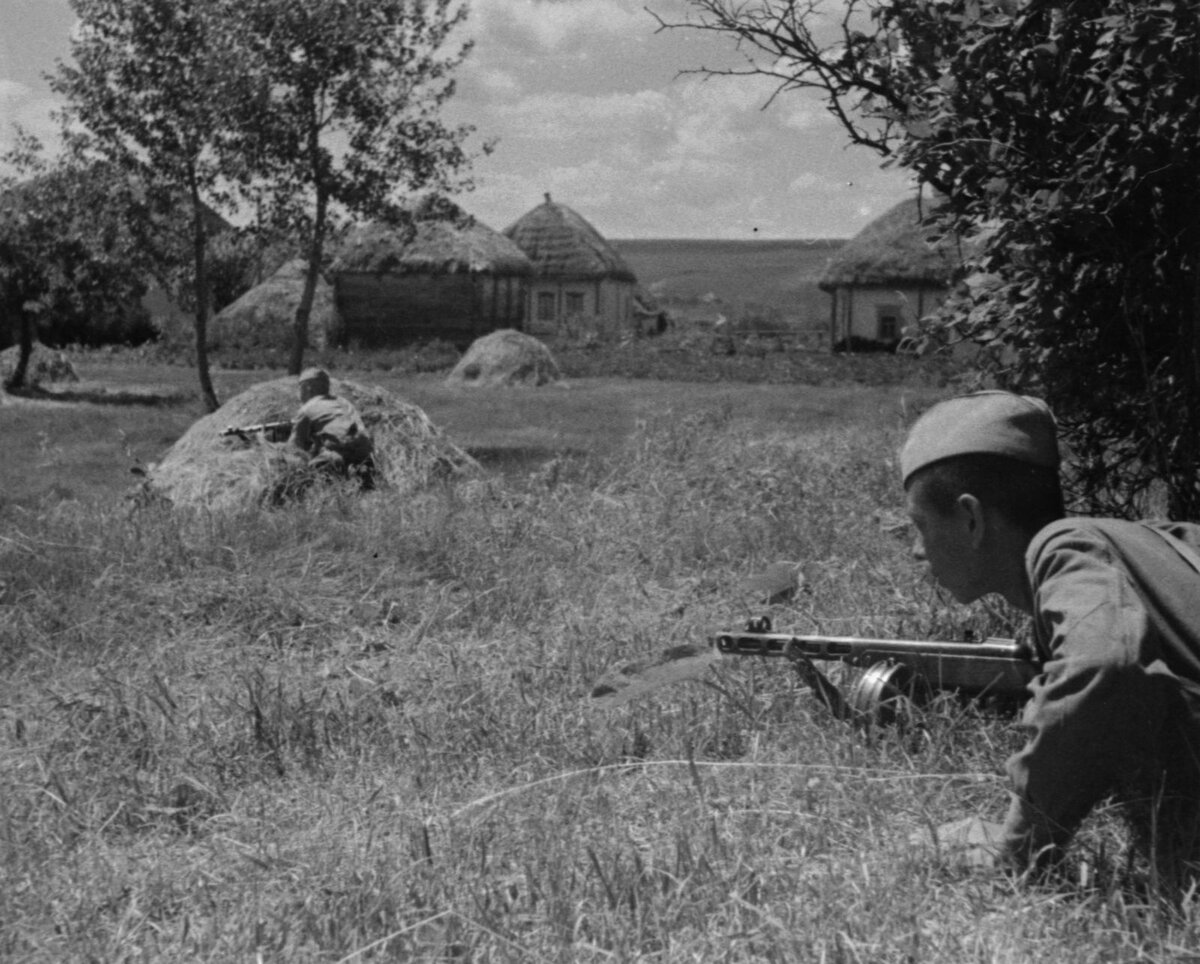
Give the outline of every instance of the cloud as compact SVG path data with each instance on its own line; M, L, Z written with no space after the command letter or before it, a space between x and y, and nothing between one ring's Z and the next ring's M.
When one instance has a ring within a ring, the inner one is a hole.
M59 125L51 115L62 106L57 98L47 93L36 91L31 87L15 80L0 78L0 155L9 150L16 144L15 127L19 126L42 142L47 148L53 150L58 142Z
M811 171L805 171L790 181L787 186L787 195L792 196L804 195L815 189L829 186L829 179L821 176Z
M879 162L866 151L847 152L839 128L814 97L790 92L768 104L774 86L766 79L684 76L633 89L536 87L522 74L515 93L488 95L488 103L472 103L470 113L487 119L501 135L493 155L476 163L477 192L462 201L486 222L503 227L537 203L546 190L593 221L602 232L616 237L645 236L748 237L845 236L861 226L860 207L879 207L879 193L896 198L894 176L873 177Z
M475 0L470 5L469 30L477 36L487 37L489 44L496 44L496 52L506 47L524 53L549 53L576 52L591 48L609 38L635 43L639 33L646 31L652 23L639 4L617 0Z
M24 84L13 80L0 78L0 103L6 110L11 109L14 105L30 98L32 94L31 88Z
M554 92L532 94L512 104L498 106L495 116L510 137L543 140L552 137L562 140L611 138L615 134L665 123L671 112L670 99L661 91L643 90L637 92L588 95Z
M768 78L718 78L706 81L686 69L734 67L742 62L730 38L693 30L663 30L645 7L676 23L696 9L686 0L467 0L470 10L459 40L475 39L475 48L457 73L458 93L447 105L448 121L475 125L479 141L496 140L495 151L475 163L476 192L461 198L466 208L500 229L538 203L547 189L611 236L747 237L757 227L756 237L846 236L904 195L904 174L878 171L878 159L865 150L845 150L846 139L815 96L787 91L763 109L776 87ZM20 33L0 39L0 151L13 143L7 121L15 120L52 145L57 131L49 111L58 106L40 77L64 51L73 14L67 0L20 0L33 15L19 19Z

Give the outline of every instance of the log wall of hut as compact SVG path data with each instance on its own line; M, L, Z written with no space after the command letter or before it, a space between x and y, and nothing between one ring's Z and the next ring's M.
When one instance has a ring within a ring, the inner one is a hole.
M608 278L567 279L542 277L534 279L530 286L528 309L525 315L526 331L536 334L552 334L558 332L566 321L583 316L590 316L620 327L631 328L633 323L633 298L635 286L630 282Z
M387 274L342 272L335 279L336 300L343 324L341 338L342 344L366 348L384 347L435 339L449 341L464 348L479 336L501 328L522 328L528 289L523 277L484 274Z

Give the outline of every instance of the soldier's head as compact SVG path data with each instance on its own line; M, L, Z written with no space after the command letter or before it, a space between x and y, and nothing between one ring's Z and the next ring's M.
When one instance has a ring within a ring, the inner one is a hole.
M301 402L306 401L314 397L330 395L330 379L328 374L324 369L313 367L305 370L299 375L299 387Z
M913 555L927 562L934 578L964 604L990 592L1007 592L1023 560L1024 548L1041 527L1064 515L1056 424L1048 407L1039 399L1002 392L984 392L952 398L933 407L913 425L900 456L907 511L917 531Z

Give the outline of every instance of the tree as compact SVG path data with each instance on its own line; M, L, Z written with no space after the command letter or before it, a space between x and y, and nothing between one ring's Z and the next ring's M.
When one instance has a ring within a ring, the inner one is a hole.
M307 262L305 285L296 314L289 371L300 373L313 297L328 234L339 210L384 219L399 216L399 196L427 189L446 190L468 160L462 145L472 128L447 126L440 118L440 108L454 92L452 73L469 51L469 44L447 51L453 33L467 11L448 0L247 0L238 8L238 35L251 53L257 94L240 124L244 139L241 154L253 183L253 198L274 224L284 223L303 238Z
M972 284L951 302L939 322L1008 348L1009 363L994 373L1002 385L1040 393L1053 404L1073 453L1073 488L1080 508L1131 515L1143 508L1148 491L1161 487L1173 518L1200 518L1200 73L1200 8L1189 0L1024 0L850 0L827 22L815 0L690 0L691 19L666 25L717 32L733 38L747 59L737 68L709 72L766 75L778 81L777 94L802 88L819 90L851 140L910 170L945 197L946 229L984 235Z
M44 160L39 144L24 136L4 159L25 177L19 181L10 177L0 183L0 313L20 348L18 360L5 388L22 389L35 336L55 340L54 330L84 339L102 329L126 335L133 333L127 318L146 290L145 278L149 269L136 225L137 202L126 180L104 165L88 164L68 153L53 167Z
M70 0L80 22L70 43L75 66L61 64L51 86L67 100L66 116L86 129L96 149L115 166L142 184L155 218L172 219L181 197L186 199L191 239L192 289L195 293L195 352L201 392L209 411L219 405L209 373L207 350L208 291L207 246L214 215L209 205L221 205L223 188L238 175L230 159L230 118L244 109L249 73L243 48L234 35L237 0Z

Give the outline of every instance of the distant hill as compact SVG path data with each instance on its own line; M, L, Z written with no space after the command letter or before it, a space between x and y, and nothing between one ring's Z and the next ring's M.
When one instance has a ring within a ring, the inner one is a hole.
M658 298L663 305L677 315L690 318L714 317L721 313L732 321L751 314L768 314L790 324L819 328L828 323L829 297L817 288L817 282L828 261L844 243L845 239L751 240L630 239L610 241L637 276L640 284Z

